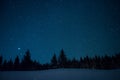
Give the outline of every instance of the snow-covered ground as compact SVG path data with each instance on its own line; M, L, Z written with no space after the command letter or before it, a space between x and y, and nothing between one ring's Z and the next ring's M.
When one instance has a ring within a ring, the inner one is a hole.
M0 72L0 80L120 80L120 70L97 70L81 69L54 69L52 70L36 71L6 71Z

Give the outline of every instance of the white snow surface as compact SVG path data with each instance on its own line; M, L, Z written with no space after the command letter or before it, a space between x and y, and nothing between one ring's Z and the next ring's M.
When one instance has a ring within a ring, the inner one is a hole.
M120 80L120 70L98 70L82 69L51 69L51 70L35 71L0 71L0 80Z

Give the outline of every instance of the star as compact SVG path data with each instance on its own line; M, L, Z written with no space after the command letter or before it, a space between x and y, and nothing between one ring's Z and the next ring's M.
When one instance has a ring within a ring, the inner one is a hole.
M18 46L18 50L21 50L20 46L19 48Z

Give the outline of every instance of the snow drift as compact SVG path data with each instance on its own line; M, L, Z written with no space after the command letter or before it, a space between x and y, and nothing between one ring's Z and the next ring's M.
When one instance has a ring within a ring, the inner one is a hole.
M120 70L97 70L81 69L52 69L54 70L50 69L52 70L37 71L6 71L0 72L0 80L120 80Z

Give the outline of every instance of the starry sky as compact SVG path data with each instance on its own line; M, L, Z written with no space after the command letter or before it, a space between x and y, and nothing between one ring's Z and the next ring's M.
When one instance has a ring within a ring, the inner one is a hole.
M106 54L111 55L120 52L120 5L119 7L120 1L118 0L0 0L0 55L1 55L6 59L10 59L11 57L14 61L15 56L18 55L22 58L22 57L27 49L29 49L31 53L32 59L35 59L40 62L43 63L49 62L53 54L59 55L61 49L63 48L68 58L72 58L75 57L78 59L87 55L89 56L100 55L102 55L101 56Z

